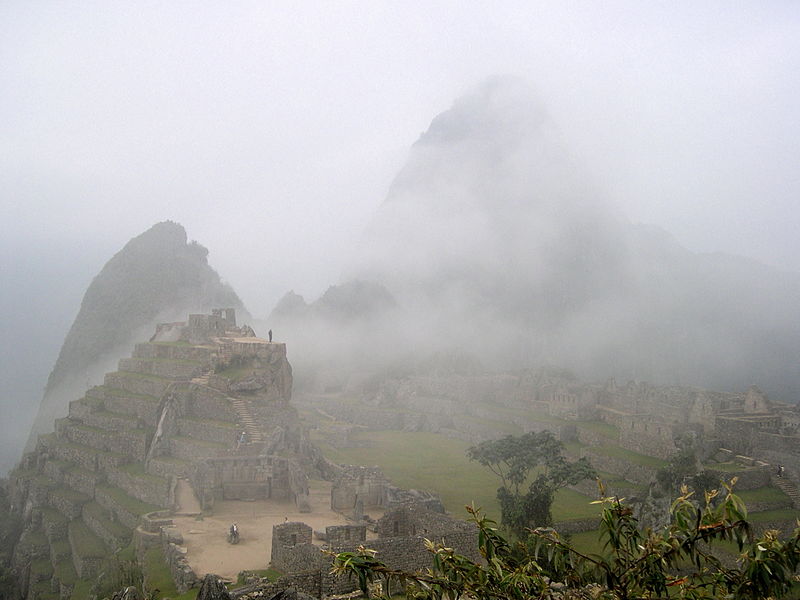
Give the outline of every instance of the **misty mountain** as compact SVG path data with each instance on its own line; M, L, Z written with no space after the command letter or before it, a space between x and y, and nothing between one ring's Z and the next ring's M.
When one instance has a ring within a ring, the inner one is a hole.
M397 303L380 322L370 313L368 328L354 320L322 319L319 313L284 336L291 343L295 334L302 354L320 352L327 335L341 340L335 354L341 361L348 351L389 360L389 354L457 352L475 355L486 368L505 369L552 364L576 370L584 377L634 378L661 383L695 384L730 389L756 384L788 401L800 390L800 327L794 315L800 303L800 274L782 272L741 257L692 253L656 227L632 225L620 215L569 152L554 122L528 85L514 79L494 78L456 101L452 108L437 116L416 143L362 239L357 258L344 274L344 281L373 282L385 287ZM359 312L361 300L351 297L351 312ZM272 315L280 322L280 309Z
M114 370L117 359L129 353L131 344L152 330L156 322L182 319L189 312L204 311L216 306L227 306L242 309L242 304L235 292L220 280L219 276L207 263L208 250L194 241L188 243L185 229L177 223L166 221L155 225L130 241L108 261L86 290L78 313L62 345L55 365L48 379L45 391L27 446L34 444L37 435L52 428L53 419L66 413L69 401L79 398L90 385L99 383L105 372Z

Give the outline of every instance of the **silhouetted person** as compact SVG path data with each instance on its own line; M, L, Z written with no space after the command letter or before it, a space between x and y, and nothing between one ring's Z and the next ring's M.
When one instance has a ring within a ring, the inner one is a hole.
M272 342L273 337L273 333L271 329L268 332L268 336L269 342Z

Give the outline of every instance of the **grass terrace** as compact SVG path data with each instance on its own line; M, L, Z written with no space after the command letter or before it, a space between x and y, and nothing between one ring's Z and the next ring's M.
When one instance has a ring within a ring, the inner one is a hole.
M584 429L615 441L620 439L619 438L620 433L618 427L602 421L579 421L574 423L578 429Z
M159 507L143 502L126 494L124 491L119 488L111 486L98 486L96 489L106 494L126 510L131 513L137 515L142 515L161 509Z
M736 491L736 494L748 505L755 502L762 503L776 503L774 504L784 503L791 506L791 500L782 490L770 486L766 486L759 489Z
M335 448L324 443L319 444L326 456L335 462L347 464L378 465L396 485L406 488L416 488L434 491L440 495L445 506L454 516L467 518L463 506L472 503L483 508L487 515L499 521L500 511L495 492L501 483L491 471L468 459L466 453L469 443L428 432L365 431L353 433L352 440L360 442L367 442L370 446L355 448ZM563 489L557 493L553 508L553 517L557 521L599 516L599 508L589 503L594 499L571 490Z
M592 451L598 454L620 459L636 464L647 467L656 468L661 468L667 465L667 461L658 458L645 455L617 446L597 446L592 448Z
M82 521L77 519L69 523L69 529L70 537L74 545L75 551L83 558L104 558L109 554L108 550L103 543L101 539L94 534Z

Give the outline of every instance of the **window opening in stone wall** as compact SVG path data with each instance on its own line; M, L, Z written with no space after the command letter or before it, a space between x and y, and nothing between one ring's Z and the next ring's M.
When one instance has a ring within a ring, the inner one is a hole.
M393 533L395 534L399 534L399 523L398 521L394 521L393 524Z
M292 545L296 545L297 543L297 534L291 534L291 543Z

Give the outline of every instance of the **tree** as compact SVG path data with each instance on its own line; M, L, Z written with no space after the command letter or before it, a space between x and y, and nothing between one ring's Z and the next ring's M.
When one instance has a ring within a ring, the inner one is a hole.
M497 497L500 503L502 525L521 537L525 537L528 528L552 525L551 508L555 493L562 488L596 476L596 472L585 457L573 462L568 461L563 455L563 444L555 438L552 432L546 430L541 432L532 432L519 436L507 436L501 439L485 441L466 450L468 457L487 467L500 478L502 485L497 491ZM525 484L535 472L535 477L525 490Z
M796 573L800 562L800 526L788 539L780 540L777 531L767 531L758 538L753 535L743 502L731 491L736 479L726 486L727 491L723 502L712 502L718 494L716 490L705 493L702 507L693 499L693 494L684 485L681 496L672 503L670 524L656 530L641 530L631 508L618 498L602 498L601 537L606 543L603 556L579 552L552 529L534 529L526 542L511 543L499 533L493 522L471 507L466 507L478 529L478 544L484 562L478 563L455 553L453 549L425 540L434 564L426 573L412 573L389 568L377 559L374 551L362 547L356 552L340 553L334 557L333 572L356 577L364 595L370 584L381 583L384 594L381 598L388 598L393 584L406 586L406 597L421 600L454 600L461 598L480 600L509 600L591 598L596 600L673 599L702 600L716 598L738 600L783 597L798 580ZM740 553L735 566L725 565L714 553L714 542L734 543Z

